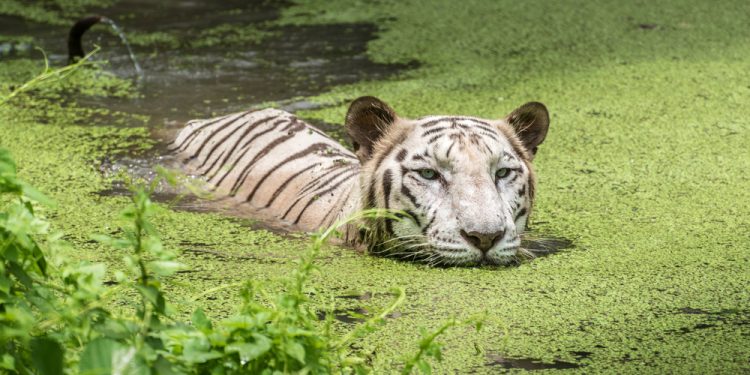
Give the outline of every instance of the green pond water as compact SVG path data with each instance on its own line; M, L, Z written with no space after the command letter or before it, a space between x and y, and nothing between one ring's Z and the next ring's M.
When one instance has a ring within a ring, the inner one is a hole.
M389 303L389 287L404 286L407 299L381 328L357 344L381 373L392 372L405 354L416 350L420 327L434 328L450 317L464 318L483 312L490 318L482 331L458 327L441 336L445 359L435 367L437 373L490 373L531 370L625 373L740 373L750 371L750 131L750 3L743 1L382 1L304 0L281 6L229 3L219 7L174 1L147 23L120 2L52 2L37 6L11 0L0 4L0 44L14 45L14 51L0 55L0 95L34 76L43 66L41 55L24 45L42 45L58 66L64 62L64 34L79 10L107 12L131 35L147 76L139 83L132 79L132 69L113 36L100 27L102 58L111 63L21 95L0 109L0 147L9 148L19 164L20 176L56 200L57 208L42 211L77 249L70 257L105 262L117 270L122 255L90 240L91 233L112 233L118 212L129 203L126 197L112 194L104 160L142 160L147 167L156 162L160 141L187 119L275 102L316 123L341 124L349 100L361 95L377 95L403 115L457 114L500 118L525 101L544 101L551 113L551 129L534 162L538 176L537 200L531 224L536 235L571 239L574 247L510 268L437 268L362 255L349 249L330 247L322 252L312 284L315 305L336 304L342 330L355 321L345 313L373 311ZM308 244L303 236L283 235L256 228L252 222L216 212L196 212L183 209L164 209L154 218L168 247L179 250L191 270L179 274L171 291L184 317L199 306L215 317L226 316L239 300L233 287L187 300L213 288L251 278L274 284L296 266L293 262ZM202 16L215 19L189 26Z

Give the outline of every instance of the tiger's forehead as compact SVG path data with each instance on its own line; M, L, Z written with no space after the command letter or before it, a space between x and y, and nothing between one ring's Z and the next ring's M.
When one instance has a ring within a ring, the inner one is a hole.
M437 115L429 115L412 120L416 125L421 126L427 128L440 124L444 125L452 123L461 123L468 125L473 123L486 125L491 127L491 121L489 120L476 117L468 116Z
M474 155L473 159L483 156L494 160L513 158L515 153L511 143L497 125L489 120L464 116L430 116L413 120L411 139L415 142L424 146L429 153L440 159L448 160L453 159L461 159L465 156Z

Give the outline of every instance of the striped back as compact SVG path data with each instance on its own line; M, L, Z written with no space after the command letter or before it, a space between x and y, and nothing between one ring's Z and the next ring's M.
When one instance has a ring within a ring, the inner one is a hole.
M258 111L243 112L212 119L191 121L178 135L170 147L189 172L203 177L210 184L216 197L229 197L240 205L248 205L264 218L291 225L297 230L310 231L327 226L359 209L359 162L354 154L316 128L300 120L290 113L274 109L265 109Z

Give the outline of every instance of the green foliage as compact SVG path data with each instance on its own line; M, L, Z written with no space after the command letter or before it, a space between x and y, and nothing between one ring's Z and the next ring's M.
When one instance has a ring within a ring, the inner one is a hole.
M404 289L393 289L394 299L387 308L340 337L334 333L332 318L320 322L315 311L306 303L309 299L308 281L315 269L314 260L327 239L335 234L342 222L314 236L309 251L299 260L297 268L283 284L282 293L267 294L261 281L249 280L241 286L242 304L235 315L214 323L200 308L194 311L190 325L175 320L164 287L171 276L185 267L177 260L177 254L164 247L150 218L158 208L148 197L162 179L157 179L148 185L132 183L132 204L121 213L122 226L117 237L97 235L95 239L123 253L124 269L115 271L116 286L105 286L103 282L106 272L104 264L67 263L59 250L68 246L55 235L49 234L47 222L35 214L34 205L40 203L51 204L45 197L17 179L15 164L7 151L0 148L0 193L8 198L0 213L0 346L3 350L0 367L10 373L62 374L73 369L82 374L189 374L368 373L367 359L351 351L351 344L376 328L404 299ZM415 366L428 374L432 369L424 357L441 358L440 346L434 342L435 337L457 322L452 320L421 340L419 352L406 363L403 372L410 373ZM137 302L119 314L107 305L108 298L116 295L135 295ZM365 211L353 219L388 214L376 211ZM174 176L159 170L163 180L176 181Z
M26 82L18 88L14 88L8 95L0 96L0 105L2 105L20 93L27 91L41 84L61 80L65 78L80 67L88 63L88 58L99 50L97 49L93 51L75 63L59 68L50 68L48 60L43 50L39 49L39 50L44 56L45 65L44 70L32 79Z
M22 93L29 92L43 85L45 89L44 96L53 101L62 99L60 95L62 91L70 91L72 87L67 87L63 82L76 75L88 83L86 88L76 87L76 93L86 95L104 95L120 97L134 97L135 95L132 90L132 84L117 79L111 75L96 69L81 69L97 64L89 59L100 50L98 46L95 49L82 58L72 64L56 68L50 67L46 54L42 49L37 48L42 54L44 58L44 69L29 80L19 86L11 85L7 94L0 96L0 106L4 105ZM0 89L4 89L6 85L0 84Z
M442 361L442 345L435 341L437 337L453 326L460 325L473 325L478 332L481 329L484 319L483 317L475 317L464 321L459 321L454 318L449 320L444 323L437 329L431 332L424 329L420 329L421 337L418 351L412 356L407 359L401 373L403 375L411 374L416 367L423 374L432 374L432 366L427 358L431 357L438 361Z
M257 44L270 37L278 34L273 31L264 30L256 25L248 25L240 26L232 24L222 24L202 31L198 35L196 39L190 42L191 46L196 48L205 47L209 47L217 45L232 46L237 46L251 44Z
M0 15L14 16L23 18L30 21L66 26L86 12L90 8L97 7L101 8L113 4L114 0L56 0L36 1L10 0L3 0L0 4Z

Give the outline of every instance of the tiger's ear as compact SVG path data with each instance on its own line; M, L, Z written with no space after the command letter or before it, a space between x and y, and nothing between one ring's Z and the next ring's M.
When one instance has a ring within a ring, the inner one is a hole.
M505 120L513 129L518 137L529 152L532 160L537 151L537 148L545 139L549 126L549 114L546 107L542 103L536 102L529 102L524 104L509 114Z
M351 138L355 152L361 162L365 162L371 158L375 143L382 137L396 120L397 116L393 110L385 103L379 99L371 96L363 96L353 101L349 108L346 117L346 128L347 132Z

